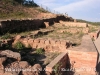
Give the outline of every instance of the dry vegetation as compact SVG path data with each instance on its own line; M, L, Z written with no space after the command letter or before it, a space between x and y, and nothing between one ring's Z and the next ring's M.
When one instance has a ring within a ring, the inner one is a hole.
M28 6L30 5L24 5L19 3L14 0L0 0L0 17L1 21L3 19L14 19L27 18L36 18L37 15L42 12L49 12L41 8L37 5L35 3L35 6L30 6L32 5Z

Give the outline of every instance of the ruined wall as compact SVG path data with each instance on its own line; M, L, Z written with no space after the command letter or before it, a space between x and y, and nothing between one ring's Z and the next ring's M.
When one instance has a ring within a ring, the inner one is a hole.
M88 27L88 24L87 23L83 23L73 22L68 22L60 21L60 23L66 26L71 27Z
M98 59L97 60L98 56L98 53L94 44L92 40L89 35L85 35L84 37L83 35L82 41L80 46L73 48L68 49L68 55L70 59L71 64L72 62L73 67L77 73L79 70L79 74L83 74L84 75L85 73L89 75L92 74L90 75L95 75L96 67Z
M95 40L97 39L100 33L100 30L97 30L99 31L89 33L90 37Z
M13 46L16 42L20 41L21 42L27 47L30 45L33 49L39 48L43 48L45 51L52 52L59 51L57 52L62 52L66 50L70 45L70 42L65 40L60 40L46 39L32 39L24 38L20 38L22 39L18 39L14 41Z
M59 62L61 63L60 68L60 69L62 68L66 68L62 70L66 71L70 71L69 73L71 73L71 71L74 72L78 75L95 75L96 68L98 57L98 52L96 50L95 45L94 45L92 40L91 39L89 35L85 35L84 37L83 35L82 41L80 46L67 49L67 50L63 52L65 53L63 53L54 59L51 63L46 66L46 70L50 73L53 73L53 70L56 68L54 68L58 63ZM59 73L65 73L64 72L59 70ZM69 70L67 70L67 68L65 67L70 67ZM67 57L66 55L67 53ZM64 74L60 74L62 75ZM66 65L65 64L66 62ZM62 66L64 67L61 67Z
M89 32L89 28L88 27L84 28L73 27L69 29L58 30L57 32L59 33L63 33L68 32L68 33L77 34L81 32L86 34L87 33Z
M23 31L32 30L40 28L43 24L43 20L10 20L12 21L8 20L6 21L1 21L1 30L0 28L1 33L5 33L9 32L13 33L11 32L19 32Z
M64 71L61 69L67 69L68 67L69 65L70 67L70 62L67 52L65 52L61 54L54 59L51 63L46 66L46 70L48 74L49 73L52 75L64 75Z
M67 21L72 19L68 18L65 18L67 17L60 15L62 16L58 16L54 18L44 19L33 19L19 20L11 20L1 21L0 26L0 33L4 34L5 33L10 32L8 33L16 32L20 32L24 31L37 29L42 28L44 28L42 27L46 28L46 26L44 22L48 22L49 26L54 24L55 22L59 22L59 20L63 20L62 21L66 20Z
M73 68L73 70L74 68L77 73L78 71L78 75L79 74L86 75L84 74L91 75L95 75L96 68L97 58L97 52L86 52L79 50L81 51L75 51L74 49L72 50L68 50L68 55L70 59L71 64Z

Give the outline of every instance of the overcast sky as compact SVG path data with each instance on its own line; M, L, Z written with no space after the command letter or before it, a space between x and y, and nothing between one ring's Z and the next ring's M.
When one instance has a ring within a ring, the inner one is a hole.
M69 16L70 16L77 19L84 19L84 20L97 22L98 20L100 23L100 0L35 0L33 1L39 5L41 5L41 4L46 6L53 10L55 10L61 13L66 13L67 12Z

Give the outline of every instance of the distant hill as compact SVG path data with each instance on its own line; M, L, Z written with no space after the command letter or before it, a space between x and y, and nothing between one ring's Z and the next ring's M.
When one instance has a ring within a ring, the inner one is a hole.
M25 1L27 0L0 0L0 19L6 19L10 18L8 19L12 18L10 19L14 18L12 19L21 18L35 18L39 13L44 12L49 12L45 10L44 9L39 7L33 0L29 1L31 0L27 1L29 0Z
M79 22L83 22L94 25L100 25L100 22L92 22L80 19L76 19L78 23Z

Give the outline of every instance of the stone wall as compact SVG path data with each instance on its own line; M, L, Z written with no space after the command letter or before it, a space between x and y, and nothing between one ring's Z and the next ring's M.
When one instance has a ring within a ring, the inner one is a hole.
M25 38L22 38L18 39L16 41L16 38L13 44L13 46L16 42L20 41L21 42L27 47L30 45L33 49L42 48L46 51L51 52L56 52L54 51L63 52L69 47L70 47L71 43L68 41L64 40L60 40L46 39L33 39Z
M51 63L46 66L46 71L50 72L48 73L53 73L53 69L54 70L56 69L54 68L59 62L61 63L59 67L61 68L59 69L64 68L65 68L65 70L63 69L65 71L67 70L68 71L66 67L70 67L70 70L69 70L71 74L71 71L75 72L77 75L95 75L96 67L97 63L98 53L96 50L95 46L89 35L84 35L86 36L83 36L81 45L77 47L70 48L65 51L63 52L65 53L63 53L54 59ZM58 69L59 71L59 73L64 73L64 72ZM65 74L60 74L63 75Z
M84 28L73 27L69 29L58 30L57 32L59 33L63 33L68 32L69 33L76 34L81 33L81 32L85 34L89 32L89 28L88 27Z
M46 70L48 74L49 73L52 75L64 75L64 71L61 69L67 69L68 66L70 66L70 62L67 52L63 52L63 53L56 57L51 63L46 66Z
M97 58L97 52L90 52L78 51L74 51L74 49L72 50L68 50L68 54L70 59L71 64L73 67L75 71L75 72L79 72L77 73L81 75L82 74L83 75L87 74L88 75L95 75L96 68Z
M49 26L54 24L55 22L59 22L59 20L66 21L70 21L68 20L73 21L73 20L69 18L65 18L67 17L60 15L62 16L57 16L56 18L42 19L28 19L24 20L26 19L22 20L11 20L1 21L0 26L0 33L2 33L2 34L10 32L11 33L16 32L20 32L24 31L37 29L45 27L43 28L46 28L47 27L44 22L50 22L48 23L49 25Z
M60 23L66 26L71 27L88 27L88 24L86 23L72 22L68 22L60 21Z
M97 39L100 33L100 30L97 30L99 31L89 33L90 37L95 40Z
M78 72L80 74L84 74L82 75L86 74L91 75L89 74L94 75L95 75L96 67L97 63L98 59L97 61L98 55L98 53L94 44L92 40L89 35L84 35L86 36L83 36L81 44L79 47L72 48L68 49L68 53L70 60L70 61L73 65L73 67L77 73Z

